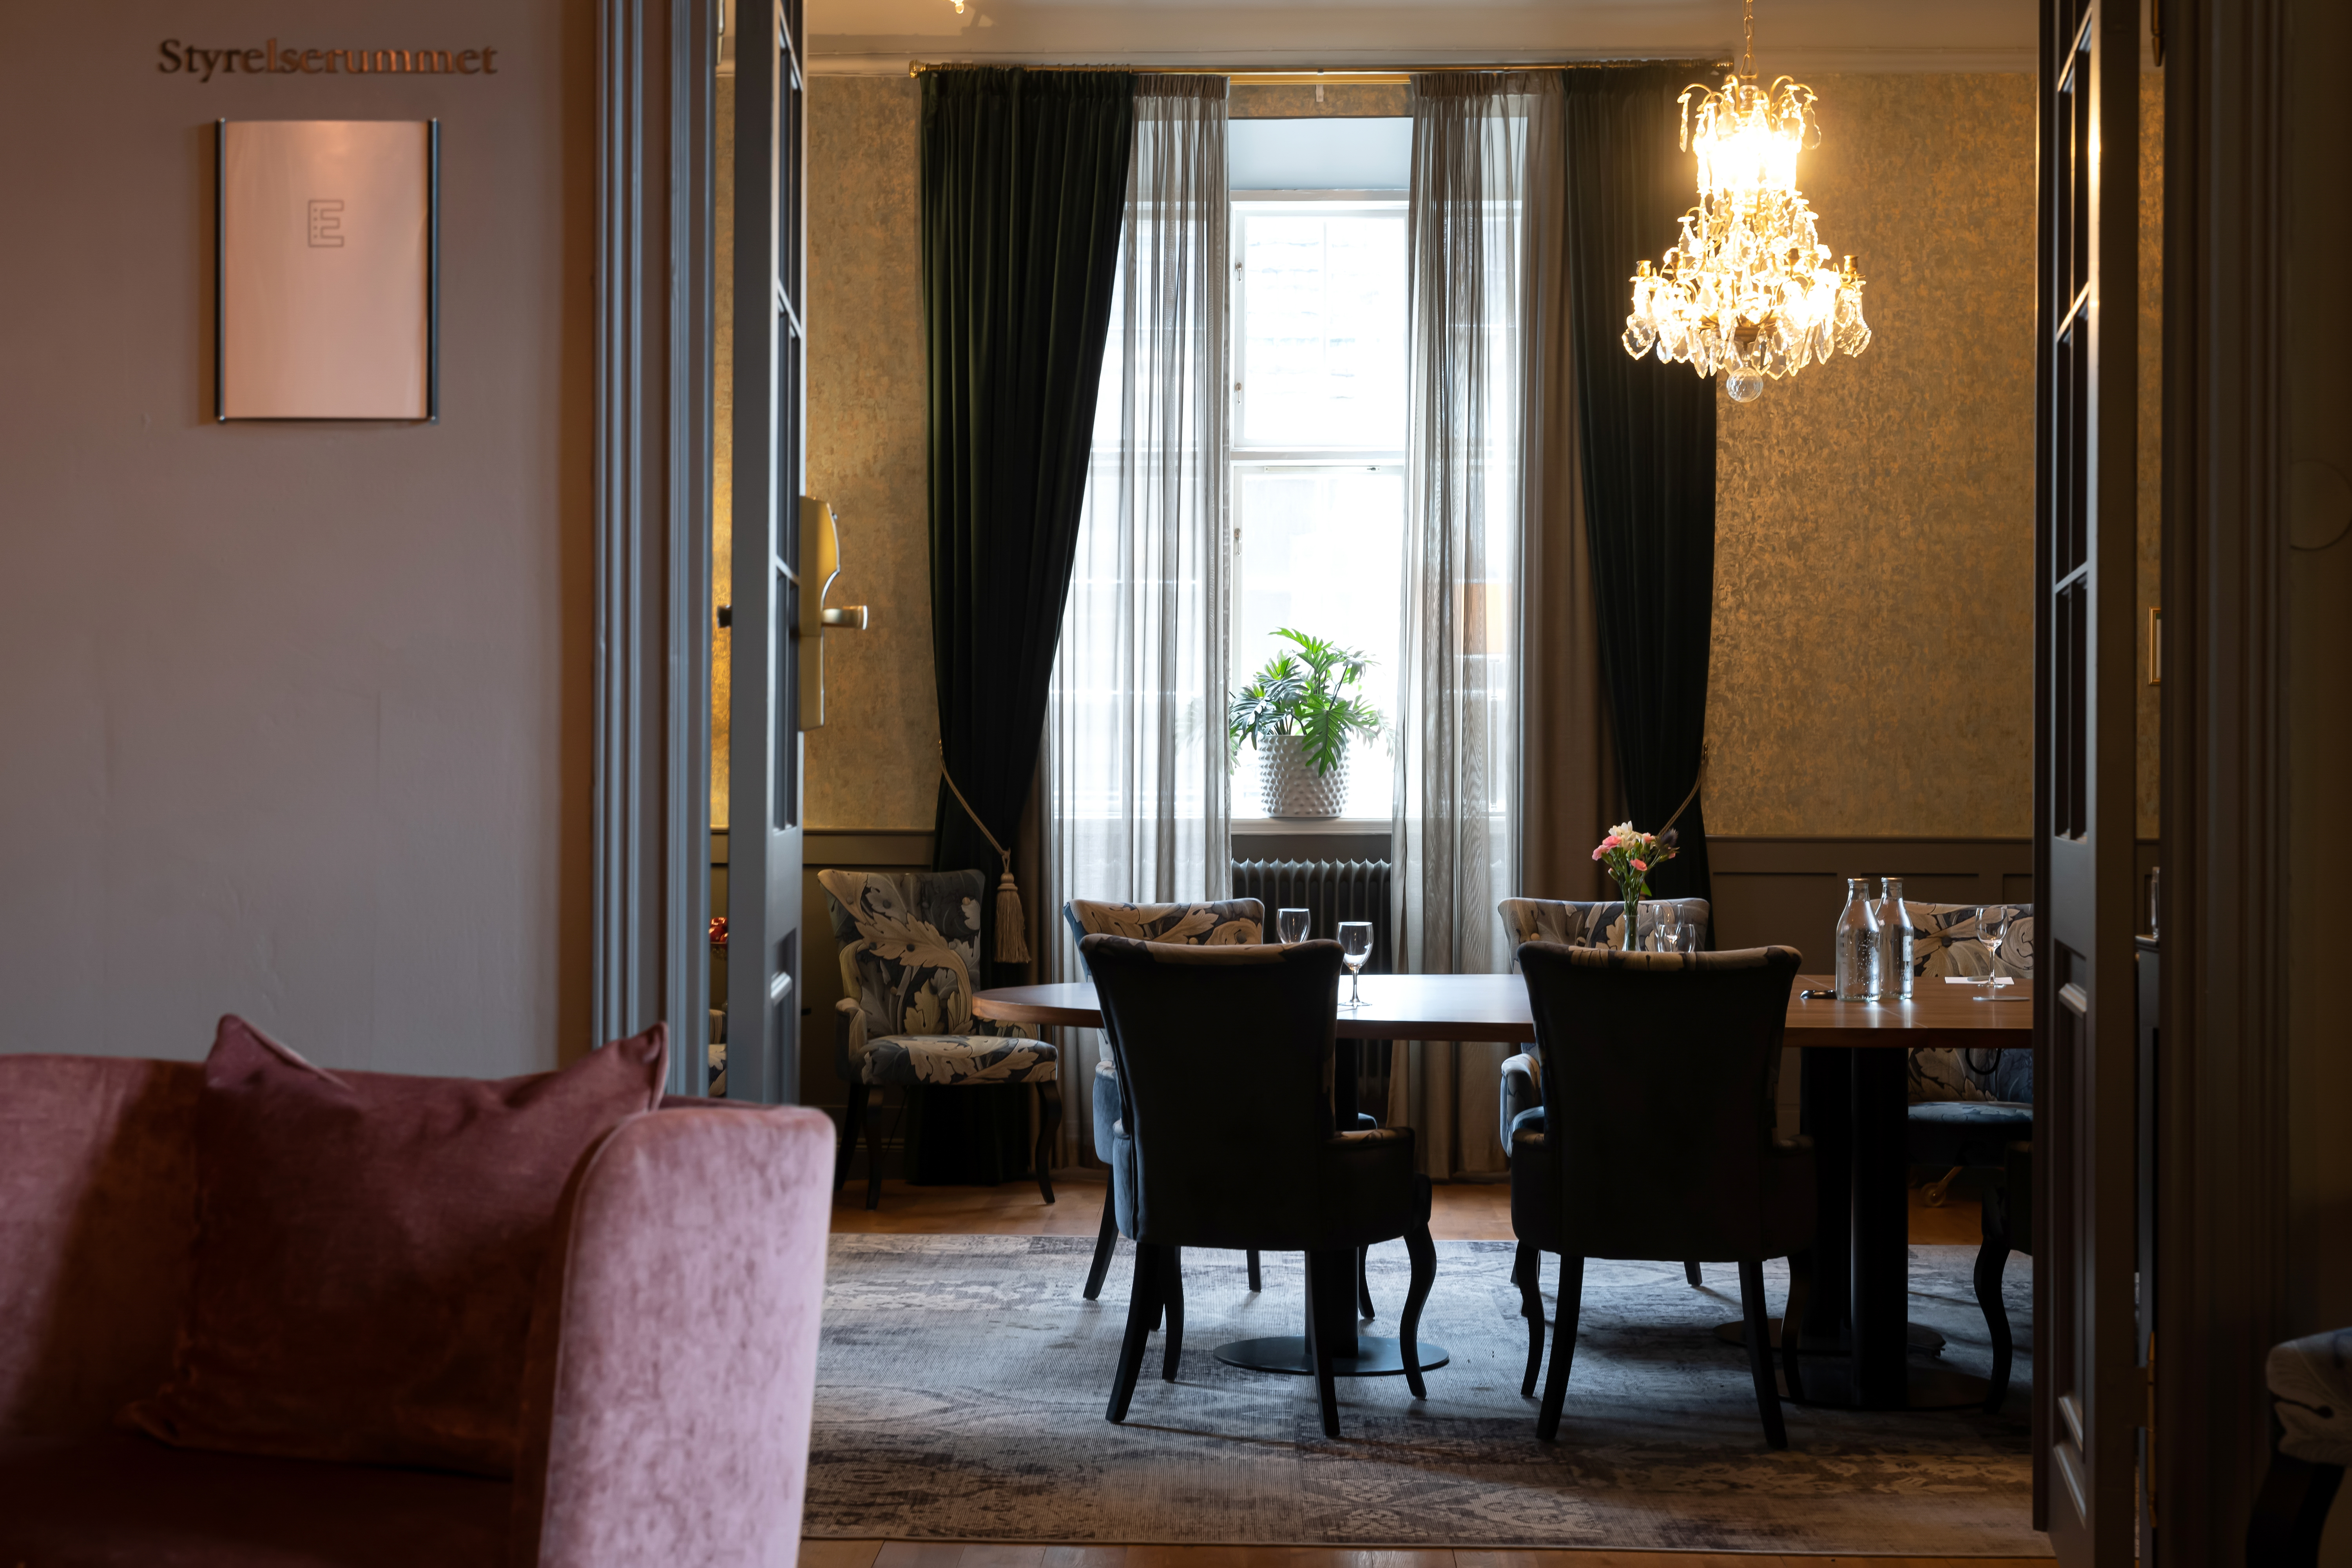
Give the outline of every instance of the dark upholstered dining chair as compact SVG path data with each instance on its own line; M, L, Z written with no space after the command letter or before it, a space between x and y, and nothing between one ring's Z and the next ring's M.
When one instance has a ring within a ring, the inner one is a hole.
M1090 935L1106 934L1150 942L1218 946L1255 945L1263 941L1264 906L1257 899L1142 904L1076 899L1064 903L1065 919L1078 944ZM1108 1054L1096 1063L1092 1093L1094 1144L1097 1157L1108 1163L1113 1127L1119 1113L1115 1060ZM1097 1300L1113 1257L1118 1234L1113 1183L1108 1181L1097 1246L1082 1293L1085 1300ZM1260 1258L1254 1250L1247 1257L1248 1285L1254 1291L1261 1286Z
M1520 943L1547 942L1588 948L1615 947L1620 944L1624 920L1622 901L1580 902L1507 897L1498 903L1498 915ZM1519 1053L1506 1060L1501 1066L1498 1134L1507 1161L1517 1133L1526 1126L1540 1131L1543 1120L1539 1063L1532 1054ZM1644 947L1651 939L1662 902L1674 905L1681 950L1702 951L1708 946L1711 906L1706 899L1687 898L1669 901L1642 900L1637 903L1636 946ZM1696 1260L1684 1260L1685 1281L1693 1288L1704 1287L1701 1267Z
M1558 1328L1537 1427L1540 1439L1557 1437L1574 1352L1585 1258L1736 1262L1752 1375L1766 1436L1773 1448L1787 1447L1765 1307L1761 1263L1773 1257L1791 1260L1791 1313L1801 1310L1816 1224L1814 1161L1810 1140L1775 1140L1775 1095L1790 987L1801 958L1782 946L1717 953L1626 953L1530 942L1518 948L1542 1069L1545 1124L1516 1134L1510 1176L1513 1227L1521 1247L1518 1274L1530 1342L1523 1394L1531 1394L1544 1343L1539 1253L1560 1254ZM1794 1334L1785 1349L1795 1388Z
M1392 1239L1406 1241L1412 1274L1398 1334L1409 1387L1424 1398L1416 1329L1435 1277L1429 1179L1417 1173L1411 1129L1336 1130L1333 1121L1336 1007L1341 948L1330 940L1280 946L1184 946L1096 935L1082 941L1118 1066L1118 1109L1110 1152L1120 1229L1138 1244L1128 1322L1107 1418L1124 1420L1153 1324L1165 1313L1162 1378L1173 1381L1181 1347L1181 1249L1191 1247L1305 1252L1309 1344L1325 1435L1339 1436L1333 1359L1354 1343L1359 1250ZM1200 1071L1200 1041L1206 1036L1253 1069L1245 1093L1226 1077Z

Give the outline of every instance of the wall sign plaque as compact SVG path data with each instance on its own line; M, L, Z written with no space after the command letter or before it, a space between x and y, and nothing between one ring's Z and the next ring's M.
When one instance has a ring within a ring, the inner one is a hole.
M438 121L216 121L216 419L435 420L438 414Z
M320 48L282 47L274 37L259 47L202 47L173 38L161 42L156 70L162 74L184 74L206 84L217 75L286 75L298 74L384 75L388 74L499 75L496 47L467 49Z

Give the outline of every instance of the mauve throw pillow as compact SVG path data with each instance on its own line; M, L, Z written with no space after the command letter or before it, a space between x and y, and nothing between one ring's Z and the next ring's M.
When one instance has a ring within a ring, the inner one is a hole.
M663 1027L607 1046L563 1071L497 1082L324 1071L231 1016L219 1023L196 1120L198 1236L194 1282L171 1376L157 1394L124 1412L130 1423L173 1445L253 1454L411 1466L510 1478L520 1445L520 1386L536 1288L567 1179L584 1152L622 1120L659 1105L667 1044Z

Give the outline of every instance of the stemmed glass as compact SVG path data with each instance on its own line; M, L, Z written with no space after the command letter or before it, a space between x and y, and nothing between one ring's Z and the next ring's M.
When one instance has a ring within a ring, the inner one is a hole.
M1360 991L1360 973L1370 956L1373 942L1373 926L1368 921L1349 921L1338 924L1338 937L1342 948L1343 959L1350 974L1351 995L1345 1006L1352 1010L1362 1006Z
M1680 951L1682 939L1677 902L1671 900L1664 900L1645 906L1653 911L1651 951L1668 953Z
M1293 945L1306 940L1311 929L1311 911L1305 908L1282 908L1277 911L1277 934L1279 942L1284 945Z
M1990 961L1986 977L1980 992L1974 999L1979 1001L1998 1000L1998 964L2000 950L2005 936L2011 912L2006 904L1981 906L1978 915L1978 936L1988 950Z

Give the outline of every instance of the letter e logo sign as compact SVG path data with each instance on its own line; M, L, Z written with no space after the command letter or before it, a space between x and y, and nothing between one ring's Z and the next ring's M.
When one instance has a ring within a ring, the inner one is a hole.
M314 199L309 202L308 244L311 247L343 247L345 241L341 227L341 215L345 204L341 199Z

